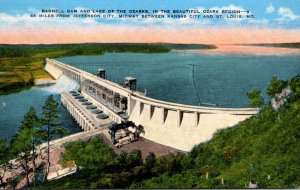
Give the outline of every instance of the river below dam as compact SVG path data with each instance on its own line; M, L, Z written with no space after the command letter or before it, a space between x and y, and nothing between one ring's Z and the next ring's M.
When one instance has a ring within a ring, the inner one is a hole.
M53 94L56 101L60 104L60 92L67 90L75 90L78 86L75 82L64 76L62 76L54 85L46 87L34 87L29 90L27 90L17 93L6 95L0 96L0 138L6 138L11 141L12 136L17 133L25 114L29 109L30 106L32 106L36 109L39 116L41 116L42 112L42 108L47 98L50 94ZM65 108L59 105L59 114L64 123L64 125L68 130L70 134L75 133L82 130L79 126L65 109Z
M137 78L138 89L143 92L146 90L147 96L158 99L172 102L195 105L226 107L247 107L248 100L246 93L255 87L261 90L266 101L269 100L266 94L266 90L272 76L276 76L280 79L287 80L295 76L300 73L300 53L286 54L266 54L260 55L254 54L214 53L211 51L208 53L201 53L201 51L172 51L168 53L157 53L153 54L137 53L108 53L98 56L78 56L59 58L57 60L94 73L100 68L105 69L109 79L122 84L124 77L129 76ZM28 90L13 94L0 96L0 138L4 137L10 140L14 134L16 134L23 118L30 106L34 106L40 115L42 112L42 107L48 95L54 94L56 100L60 102L60 93L64 90L73 90L78 87L76 83L63 76L58 80L56 84L48 87L34 87ZM63 107L60 107L60 114L71 134L81 130Z

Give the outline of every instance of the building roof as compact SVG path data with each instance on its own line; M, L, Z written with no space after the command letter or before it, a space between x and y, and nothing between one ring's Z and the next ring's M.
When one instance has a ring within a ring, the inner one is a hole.
M135 80L137 79L129 76L125 77L124 79L129 81L131 80Z

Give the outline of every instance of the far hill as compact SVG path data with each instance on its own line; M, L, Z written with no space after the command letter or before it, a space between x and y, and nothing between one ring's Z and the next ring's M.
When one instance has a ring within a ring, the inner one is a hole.
M206 44L182 44L166 43L156 43L154 44L165 46L163 47L167 47L171 49L177 50L181 50L196 49L214 49L218 48L214 45Z
M84 43L64 44L11 44L13 45L7 44L0 44L0 48L17 47L22 47L33 48L31 47L40 48L69 48L74 46L79 47L88 47L86 46L94 47L101 46L106 48L111 47L126 47L130 46L137 47L139 46L144 48L148 46L148 47L157 46L161 46L165 47L169 49L179 50L196 49L215 49L216 47L215 45L207 44L188 44L168 43L162 43L159 42L155 43Z
M273 47L288 48L300 48L300 42L296 42L294 43L274 43L258 44L249 44L252 46L258 46L269 47Z

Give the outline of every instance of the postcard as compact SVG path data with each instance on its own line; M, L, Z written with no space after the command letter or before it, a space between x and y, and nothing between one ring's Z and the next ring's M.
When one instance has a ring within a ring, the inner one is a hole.
M59 189L146 188L230 188L300 188L299 144L300 140L300 2L293 0L280 1L236 0L223 1L219 0L151 0L147 1L133 0L78 0L74 1L62 0L14 0L8 1L0 0L0 188L10 189L33 188Z

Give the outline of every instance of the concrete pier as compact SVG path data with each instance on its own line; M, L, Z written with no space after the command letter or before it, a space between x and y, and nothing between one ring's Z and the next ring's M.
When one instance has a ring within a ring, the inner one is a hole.
M82 129L84 131L89 131L95 129L101 128L105 128L109 126L113 123L114 123L110 118L103 120L96 118L96 115L93 115L90 110L86 110L85 106L84 106L69 93L68 92L64 92L62 93L61 94L61 102L64 106L69 112Z

